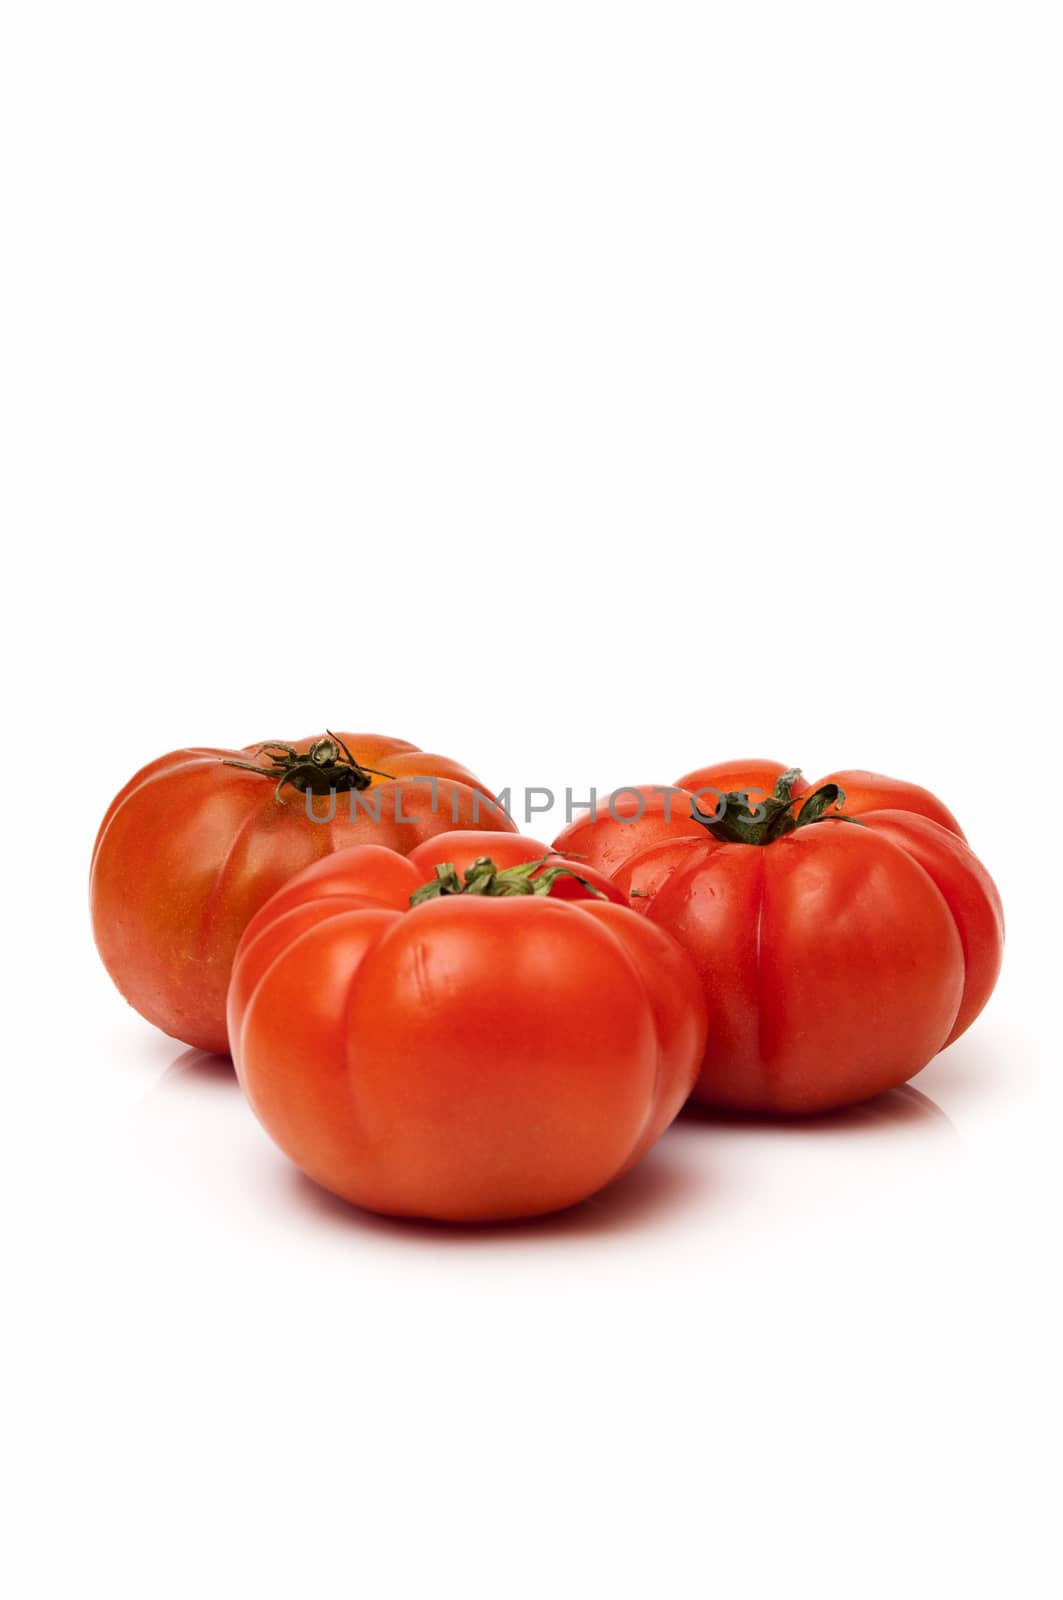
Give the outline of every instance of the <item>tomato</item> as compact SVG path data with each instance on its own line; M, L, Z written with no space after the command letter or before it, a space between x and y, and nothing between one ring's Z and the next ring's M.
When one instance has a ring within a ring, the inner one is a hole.
M857 774L855 804L834 779L798 794L794 773L778 772L773 791L753 814L738 794L763 789L774 764L733 763L690 773L679 787L720 788L728 803L697 820L688 815L656 820L655 837L624 853L624 823L602 816L564 830L555 848L578 848L609 871L649 922L671 933L685 947L698 972L714 1020L693 1097L706 1103L746 1111L797 1113L826 1111L864 1099L905 1082L971 1025L995 986L1003 952L1003 917L997 890L948 811L926 790L869 774Z
M576 818L555 840L555 850L576 853L609 875L637 851L662 840L703 837L703 827L691 817L692 801L701 812L713 815L726 795L733 810L750 812L770 795L777 781L789 772L782 763L756 758L712 764L685 774L672 785L642 785L616 791L598 802L595 813ZM877 809L900 809L925 816L965 838L956 817L931 792L917 785L866 771L839 771L811 786L798 772L792 770L790 791L795 802L828 784L836 785L844 797L837 810L852 817Z
M405 854L436 833L474 825L486 833L515 832L514 826L467 770L445 757L426 754L407 742L376 735L341 734L241 750L195 748L176 751L145 766L116 796L100 825L92 860L91 903L94 935L105 966L124 997L148 1020L185 1043L210 1051L226 1052L225 998L235 947L249 919L289 877L314 861L342 848L370 841Z
M229 1031L237 1074L257 1115L278 1146L314 1181L359 1206L388 1214L456 1221L504 1220L546 1213L579 1202L630 1168L649 1148L687 1099L703 1053L707 1008L692 963L663 931L584 884L580 898L568 898L580 864L539 863L546 850L535 841L497 837L510 867L482 859L486 843L459 834L420 846L409 859L366 845L328 857L290 880L250 923L237 951L229 997ZM428 862L447 843L445 863Z

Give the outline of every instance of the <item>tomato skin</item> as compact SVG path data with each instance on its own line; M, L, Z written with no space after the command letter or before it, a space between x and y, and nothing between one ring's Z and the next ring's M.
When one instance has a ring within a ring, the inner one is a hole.
M709 836L701 828L695 836L666 837L623 860L613 874L613 882L635 912L643 915L647 913L658 891L677 873L694 864L704 851Z
M245 932L246 941L287 911L304 908L309 904L330 904L333 899L359 899L402 910L406 910L411 894L423 883L423 875L407 857L386 846L365 843L357 847L356 856L343 851L328 854L301 871L279 889L250 921ZM494 835L488 840L480 833L481 849L493 846Z
M983 1009L996 983L1002 965L1004 941L1004 916L999 894L990 875L959 834L915 811L880 811L867 813L862 820L867 828L898 845L925 870L945 899L957 927L963 949L965 971L963 996L952 1028L945 1042L945 1047L963 1034Z
M756 758L735 761L721 762L696 769L677 780L677 786L694 793L700 790L708 791L699 799L699 808L708 813L712 811L713 794L747 793L754 802L770 794L776 782L788 769L780 762ZM811 785L802 777L798 777L793 784L792 792L796 798L808 792Z
M383 846L365 845L324 857L294 876L250 920L240 942L240 960L234 966L227 997L227 1016L241 1015L256 984L282 949L303 933L334 916L361 909L407 910L411 894L422 884L422 874L406 858Z
M690 796L679 787L641 785L599 798L594 815L576 817L554 840L554 849L559 853L579 857L610 877L621 863L636 852L666 838L702 836L704 829L690 817Z
M966 836L954 815L934 794L919 785L867 771L846 770L834 773L818 781L813 787L835 782L845 794L845 802L839 809L843 815L862 816L872 811L901 810L926 817L957 835L962 842Z
M917 813L871 812L857 825L831 816L762 846L705 839L660 842L628 861L617 875L618 886L640 894L633 902L651 923L670 932L690 955L702 981L713 1023L693 1097L705 1103L746 1111L798 1114L831 1110L872 1096L907 1081L970 1024L989 996L999 970L1004 934L999 898L986 869L954 833Z
M447 774L456 764L418 751L407 742L378 735L340 734L358 762L384 771L411 760L431 782L416 782L413 776L377 777L363 794L338 793L332 821L311 822L306 813L306 796L288 787L278 799L270 779L225 763L253 759L252 750L190 749L175 751L148 764L126 784L108 807L94 846L90 886L93 929L102 960L121 993L148 1020L176 1038L204 1050L226 1053L225 996L236 946L249 920L284 882L311 862L352 845L371 842L404 853L433 834L475 822L484 832L515 831L512 823L488 802L495 797ZM313 802L317 816L328 817L329 800L320 796ZM292 746L302 754L314 741L301 739Z
M675 939L643 918L601 900L584 902L582 910L604 924L621 942L640 970L653 970L655 981L648 987L661 1050L654 1105L639 1140L621 1171L626 1172L646 1153L676 1117L692 1091L691 1062L700 1063L704 1054L707 1030L707 1010L697 972Z
M300 875L248 930L238 950L230 993L229 1024L238 1076L258 1117L281 1149L315 1181L359 1206L388 1214L456 1221L495 1221L541 1214L577 1203L628 1169L675 1115L693 1083L705 1039L705 1005L696 976L675 943L612 901L529 896L450 895L404 911L398 874L382 884L378 864L357 847ZM395 905L350 902L374 886ZM415 888L424 868L402 862Z

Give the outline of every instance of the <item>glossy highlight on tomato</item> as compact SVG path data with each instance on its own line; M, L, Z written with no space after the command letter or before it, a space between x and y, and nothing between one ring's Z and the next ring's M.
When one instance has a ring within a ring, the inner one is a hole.
M555 858L537 842L498 836L506 866L486 858L485 846L461 831L427 842L407 859L373 846L359 846L323 860L289 881L249 924L237 952L229 998L229 1030L237 1073L257 1115L280 1148L317 1183L361 1207L394 1215L460 1221L496 1221L542 1214L579 1202L630 1168L651 1146L687 1099L705 1047L706 1004L693 966L672 938L595 887L598 874Z

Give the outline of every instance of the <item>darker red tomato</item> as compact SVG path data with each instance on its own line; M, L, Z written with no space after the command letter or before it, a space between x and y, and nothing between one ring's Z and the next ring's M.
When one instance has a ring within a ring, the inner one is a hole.
M516 860L506 869L483 864L483 847L452 836L445 861L456 869L446 883L427 866L369 846L343 851L290 880L250 923L237 953L229 999L229 1030L237 1073L260 1120L283 1151L316 1182L362 1207L391 1214L463 1221L508 1219L544 1213L576 1203L630 1168L670 1123L690 1091L705 1042L705 1001L689 960L670 937L608 898L561 899L575 880L555 867L520 873L542 850L536 841L497 840ZM459 892L469 876L478 892Z
M707 1103L750 1111L815 1112L854 1103L906 1081L969 1026L988 998L998 976L1003 946L1003 921L998 892L945 807L924 789L867 774L857 774L856 796L838 808L838 777L810 792L767 763L732 763L686 775L692 789L735 788L722 809L702 794L703 823L688 815L656 828L656 837L625 853L623 823L602 819L565 829L556 847L581 849L600 864L607 861L615 881L650 922L672 933L695 961L714 1022L694 1095ZM758 814L734 797L740 790L760 805ZM769 781L777 785L773 796L763 798ZM890 809L863 809L882 800Z
M310 863L354 844L371 842L405 854L436 833L473 825L490 834L516 830L470 773L447 758L424 753L406 742L376 735L345 734L250 750L184 749L163 757L141 770L114 799L102 822L94 849L91 878L92 925L103 962L123 995L143 1016L173 1036L205 1050L226 1052L225 998L235 947L250 918L287 879Z

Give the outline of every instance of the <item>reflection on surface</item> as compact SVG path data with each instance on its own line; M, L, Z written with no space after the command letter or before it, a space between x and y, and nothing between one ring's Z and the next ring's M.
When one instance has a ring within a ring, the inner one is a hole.
M237 1091L239 1087L230 1057L188 1047L180 1053L166 1070L155 1089L169 1090L176 1087L193 1085Z
M261 1133L272 1154L272 1177L264 1177L284 1203L312 1227L355 1232L422 1246L486 1248L528 1240L580 1240L666 1226L684 1214L714 1213L745 1173L757 1171L753 1151L736 1147L748 1138L786 1144L794 1157L813 1140L854 1141L879 1136L883 1151L911 1136L956 1139L956 1129L936 1101L909 1083L869 1101L833 1113L800 1118L735 1113L689 1104L673 1127L636 1169L580 1204L549 1216L507 1223L455 1224L384 1217L357 1208L322 1189L287 1161ZM243 1100L230 1059L195 1049L185 1049L175 1059L147 1098L162 1094L187 1097L192 1116L197 1097ZM223 1149L230 1134L211 1121ZM777 1151L771 1157L773 1172L779 1170Z
M838 1137L880 1131L890 1128L916 1128L956 1137L956 1129L944 1111L927 1095L910 1084L905 1084L877 1097L837 1111L807 1116L788 1116L735 1112L689 1103L681 1114L682 1120L709 1123L721 1129L752 1129L777 1132L781 1135L797 1137L811 1133Z
M995 1031L985 1018L979 1018L974 1028L938 1055L920 1075L920 1080L927 1080L954 1105L967 1106L985 1098L1013 1092L1016 1062L1013 1041L1004 1034Z

